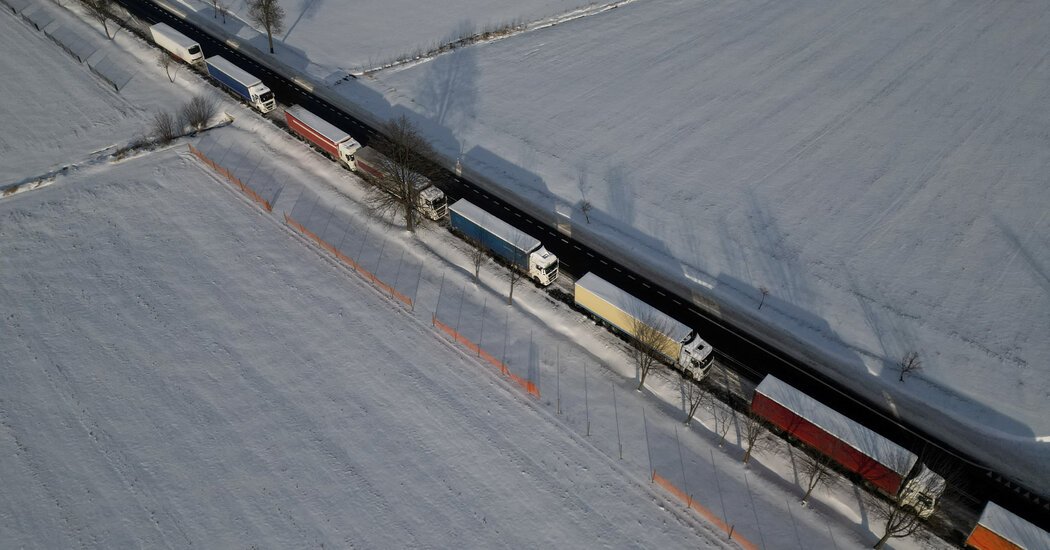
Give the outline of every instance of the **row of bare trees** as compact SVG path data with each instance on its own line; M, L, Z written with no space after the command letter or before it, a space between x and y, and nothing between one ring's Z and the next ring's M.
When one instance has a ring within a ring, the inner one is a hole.
M939 475L931 477L923 467L914 468L910 458L904 454L893 457L901 464L887 464L893 471L911 471L901 484L902 489L896 495L889 495L874 488L864 493L863 506L870 515L882 523L883 529L873 548L882 549L891 539L908 537L919 534L922 530L926 514L921 514L915 503L916 495L941 493L948 487L955 486L961 482L959 470L945 461L932 458L931 453L920 453L919 462ZM742 462L747 464L756 450L771 446L775 440L771 437L762 437L768 434L766 422L749 408L739 414L726 399L720 399L718 394L728 397L728 384L723 374L716 370L706 380L695 380L687 373L677 379L685 413L685 424L689 425L701 406L706 406L710 413L713 431L718 435L720 448L725 444L727 435L735 424L744 452ZM842 479L838 474L838 466L831 456L807 447L796 449L789 447L802 491L801 502L804 507L818 488L830 489Z
M152 135L160 143L167 143L183 135L184 131L188 126L193 132L201 131L215 115L218 109L215 102L203 96L196 96L181 106L177 113L173 113L166 111L159 111L155 113L152 123Z

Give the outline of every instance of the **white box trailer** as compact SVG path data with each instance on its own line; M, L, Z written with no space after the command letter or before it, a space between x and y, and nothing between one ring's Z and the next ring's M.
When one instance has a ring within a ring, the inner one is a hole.
M150 27L150 32L156 44L185 62L190 64L202 62L204 58L200 45L195 41L181 33L164 23L158 23Z

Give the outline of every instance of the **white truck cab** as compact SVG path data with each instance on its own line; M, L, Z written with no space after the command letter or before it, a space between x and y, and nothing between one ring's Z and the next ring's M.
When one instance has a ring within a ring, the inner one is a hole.
M899 501L903 506L913 509L921 518L925 519L932 515L936 509L938 500L946 488L946 481L939 475L917 461L915 467L919 471L906 480L899 492Z
M700 338L696 331L691 331L689 334L681 343L680 357L678 359L678 364L689 371L695 380L702 380L709 372L712 364L713 356L713 348L707 342Z
M542 246L529 254L529 276L543 286L547 286L554 282L558 277L559 273L559 262L556 256L545 248Z

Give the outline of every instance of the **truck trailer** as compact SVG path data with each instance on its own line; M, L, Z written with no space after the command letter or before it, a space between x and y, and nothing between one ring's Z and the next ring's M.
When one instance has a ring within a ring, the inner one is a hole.
M375 178L382 177L382 155L370 148L362 146L348 134L311 112L300 106L293 106L285 111L286 123L296 134L313 144L351 170ZM417 208L428 218L435 221L443 219L447 213L447 200L443 191L432 185L431 180L416 174L415 183L417 191Z
M195 41L181 33L164 23L158 23L150 27L150 32L152 37L156 44L184 62L192 64L203 61L204 57L200 45Z
M1023 550L1050 549L1050 534L1031 523L1019 517L989 500L977 523L966 541L967 547L979 550Z
M430 180L421 174L412 173L408 174L417 193L416 203L418 210L431 220L442 220L448 212L447 199L443 191L434 186ZM352 153L347 163L351 170L377 180L382 179L385 174L383 167L386 162L386 157L371 147L362 147ZM398 189L388 189L391 193L398 194Z
M274 95L270 89L263 84L261 80L247 72L220 56L214 56L206 59L206 64L209 74L223 87L242 98L262 113L273 111L276 107Z
M886 494L898 497L899 502L912 508L924 519L935 511L937 500L946 488L944 479L924 466L915 454L854 421L771 375L767 375L756 388L751 404L752 411L778 428L834 460L848 470L859 475Z
M697 335L695 331L593 273L588 273L575 282L574 297L576 305L609 324L618 331L635 340L639 337L638 332L645 326L657 329L662 337L656 347L668 363L674 364L687 371L696 380L701 380L709 373L713 357L713 348Z
M525 273L542 286L548 286L558 278L559 264L557 257L543 247L540 241L526 234L464 199L460 199L449 208L450 225L452 230L478 242L483 247Z

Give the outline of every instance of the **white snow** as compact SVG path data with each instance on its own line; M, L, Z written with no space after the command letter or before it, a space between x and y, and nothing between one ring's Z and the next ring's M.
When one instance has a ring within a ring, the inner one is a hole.
M289 66L337 84L333 90L379 120L409 113L452 166L525 204L533 214L620 259L725 319L761 333L892 412L918 424L1044 493L1050 493L1050 414L1050 341L1045 337L1050 323L1050 217L1044 182L1050 158L1046 134L1050 68L1046 61L1048 14L1038 2L877 2L813 0L749 3L721 1L648 0L455 51L367 78L342 82L327 49L283 50L277 57ZM330 13L331 17L303 19L294 32L331 37L354 22ZM917 350L924 369L903 383L897 380L897 361ZM238 37L258 44L257 35L239 31ZM585 200L594 207L586 217L579 207Z
M524 21L532 21L559 15L595 4L592 0L519 0L515 2L483 0L457 0L453 2L419 2L412 0L364 0L351 3L316 0L285 0L280 3L285 12L286 31L274 37L285 48L307 53L313 63L334 68L342 67L356 69L366 68L421 49L425 49L477 33ZM229 3L230 8L229 25L235 19L250 21L245 0L236 0ZM182 0L185 5L215 20L210 3Z
M0 530L11 547L253 546L418 547L731 547L722 532L649 481L655 469L751 542L766 548L855 547L872 544L879 529L847 483L820 492L802 509L794 456L780 442L761 449L747 468L739 464L741 436L732 431L721 447L704 410L690 428L682 427L680 398L670 378L651 376L647 392L634 392L635 375L620 341L532 286L515 292L515 307L505 307L505 272L489 263L475 287L463 244L441 230L410 237L369 217L363 205L367 189L356 177L228 97L221 105L236 121L202 137L115 161L107 155L53 176L53 185L0 199L0 298L4 307L0 346L0 457ZM145 89L137 118L118 114L132 99L113 95L87 71L50 74L78 92L91 120L117 120L126 126L85 126L82 139L126 144L151 110L211 89L193 77L171 86L140 41L117 42L143 62L131 85ZM302 211L328 241L353 250L355 259L414 298L414 309L405 309L280 222L282 213ZM64 87L43 79L6 90L3 138L61 115L20 108L26 100L62 105ZM207 141L252 185L278 186L272 215L259 209L186 152L186 144ZM528 398L498 372L431 326L435 315L494 353L500 348L510 371L536 382L543 398ZM0 13L0 37L19 36L9 52L34 51L55 66L79 67L51 42ZM14 182L83 152L39 147L65 132L56 121L32 150L36 164L24 166L2 157ZM894 548L946 547L941 541L894 540ZM11 75L22 55L0 56L0 72Z

